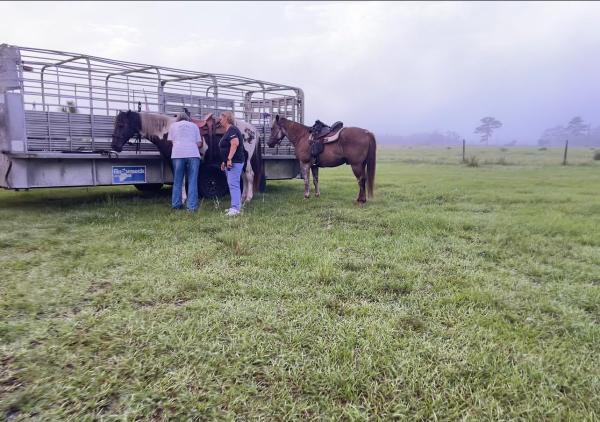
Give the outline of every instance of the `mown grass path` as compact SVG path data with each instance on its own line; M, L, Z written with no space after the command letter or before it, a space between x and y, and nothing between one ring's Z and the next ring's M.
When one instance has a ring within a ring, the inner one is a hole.
M199 419L287 420L296 419L543 420L598 420L600 413L600 165L592 162L577 166L486 165L472 169L457 164L405 163L401 152L380 153L375 200L360 210L353 203L357 190L349 167L322 171L322 198L303 200L301 180L270 182L268 193L257 195L242 217L228 220L222 214L227 204L204 201L198 215L169 211L169 190L158 196L143 195L132 188L74 189L0 193L0 418L18 419Z

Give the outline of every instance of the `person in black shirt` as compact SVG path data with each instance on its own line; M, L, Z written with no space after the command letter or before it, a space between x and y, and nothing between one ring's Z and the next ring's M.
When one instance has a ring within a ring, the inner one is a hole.
M231 199L231 207L226 211L226 215L231 216L238 215L241 211L241 199L240 178L244 163L243 136L239 130L234 124L234 117L232 112L223 112L220 117L220 124L227 130L219 142L219 146L222 163L221 164L221 170L226 172Z

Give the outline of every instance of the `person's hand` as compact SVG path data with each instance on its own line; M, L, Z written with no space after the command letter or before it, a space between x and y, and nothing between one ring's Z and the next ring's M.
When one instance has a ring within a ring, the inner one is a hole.
M229 159L227 161L227 169L231 169L233 165L232 161L233 160Z
M225 171L225 164L226 163L222 162L220 167L221 169L221 171Z

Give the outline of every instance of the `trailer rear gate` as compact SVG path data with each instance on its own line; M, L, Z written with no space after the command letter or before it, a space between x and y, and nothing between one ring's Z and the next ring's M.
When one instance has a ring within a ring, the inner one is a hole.
M213 74L119 61L78 54L1 44L0 50L0 188L23 189L46 187L87 186L125 184L138 185L172 183L172 173L152 143L143 140L138 147L127 145L122 153L111 152L110 145L115 115L121 110L138 110L163 113L181 112L186 107L194 117L201 118L210 112L233 111L235 116L253 124L259 130L267 180L295 178L299 171L293 148L286 139L279 147L269 148L264 144L270 133L271 116L278 114L303 124L304 119L304 101L302 89L296 87L230 75Z

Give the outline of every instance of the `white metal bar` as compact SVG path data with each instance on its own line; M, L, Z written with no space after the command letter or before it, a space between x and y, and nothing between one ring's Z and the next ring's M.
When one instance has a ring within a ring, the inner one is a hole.
M96 148L110 143L114 112L127 106L131 107L131 96L144 91L144 101L149 111L164 112L172 111L182 103L194 113L202 113L206 110L232 110L238 117L242 116L254 124L261 125L263 138L268 134L266 111L273 106L292 118L303 123L304 113L304 95L300 89L291 86L232 75L190 71L160 66L153 66L64 52L23 47L18 47L24 61L34 71L20 76L22 88L24 111L36 113L35 106L41 100L43 112L38 115L32 114L27 117L27 131L33 146L55 150L65 149ZM64 98L73 99L78 112L62 118L60 112L53 112L57 106L59 111ZM46 79L46 69L54 66L56 73L56 81ZM251 100L257 92L260 100ZM202 100L212 98L212 103ZM165 86L170 92L165 93ZM39 78L30 77L37 74Z

